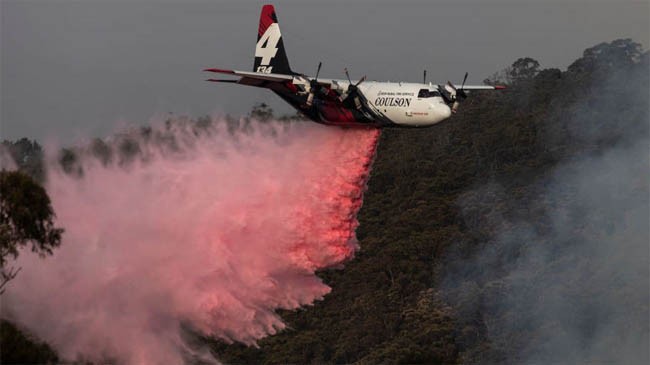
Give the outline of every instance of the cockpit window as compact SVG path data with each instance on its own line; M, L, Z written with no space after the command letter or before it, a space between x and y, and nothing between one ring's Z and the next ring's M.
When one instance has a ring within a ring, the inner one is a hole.
M437 91L431 91L427 89L421 89L418 94L418 98L428 98L432 97L441 96L439 92Z

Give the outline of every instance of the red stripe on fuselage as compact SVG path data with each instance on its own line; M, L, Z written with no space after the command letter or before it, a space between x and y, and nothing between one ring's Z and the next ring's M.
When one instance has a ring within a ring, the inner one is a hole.
M352 113L348 110L343 107L339 104L334 103L330 102L326 102L320 106L319 110L326 123L327 122L344 125L347 124L354 124L357 122Z

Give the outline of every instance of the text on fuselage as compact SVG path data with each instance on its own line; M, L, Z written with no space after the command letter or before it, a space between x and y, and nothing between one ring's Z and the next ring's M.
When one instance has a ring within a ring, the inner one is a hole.
M378 96L374 101L375 106L380 106L403 107L409 107L411 102L411 97L415 94L411 92L389 92L381 91L377 94Z
M376 97L374 104L377 106L390 106L405 107L409 107L410 105L411 99L409 98L397 97L378 97L377 99Z

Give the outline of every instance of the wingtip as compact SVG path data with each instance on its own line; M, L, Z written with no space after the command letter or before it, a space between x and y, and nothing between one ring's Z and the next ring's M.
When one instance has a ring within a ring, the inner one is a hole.
M494 86L495 90L502 90L507 88L506 86L502 85L496 85Z

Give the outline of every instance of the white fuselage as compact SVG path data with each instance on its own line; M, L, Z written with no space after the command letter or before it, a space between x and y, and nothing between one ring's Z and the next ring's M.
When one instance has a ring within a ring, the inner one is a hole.
M450 106L446 104L439 92L438 85L417 83L365 81L358 86L359 90L367 100L369 106L382 114L397 126L421 127L434 125L450 117L452 113ZM323 82L332 83L330 88L344 95L349 85L348 80L334 79L319 79ZM309 88L309 80L301 77L295 77L292 83L304 85L305 90ZM352 83L357 83L353 79Z
M385 115L395 123L399 125L420 126L429 126L438 123L451 116L451 108L446 104L441 96L429 96L421 95L421 90L426 90L430 93L437 92L437 86L415 83L404 83L376 82L368 81L358 86L370 104Z

